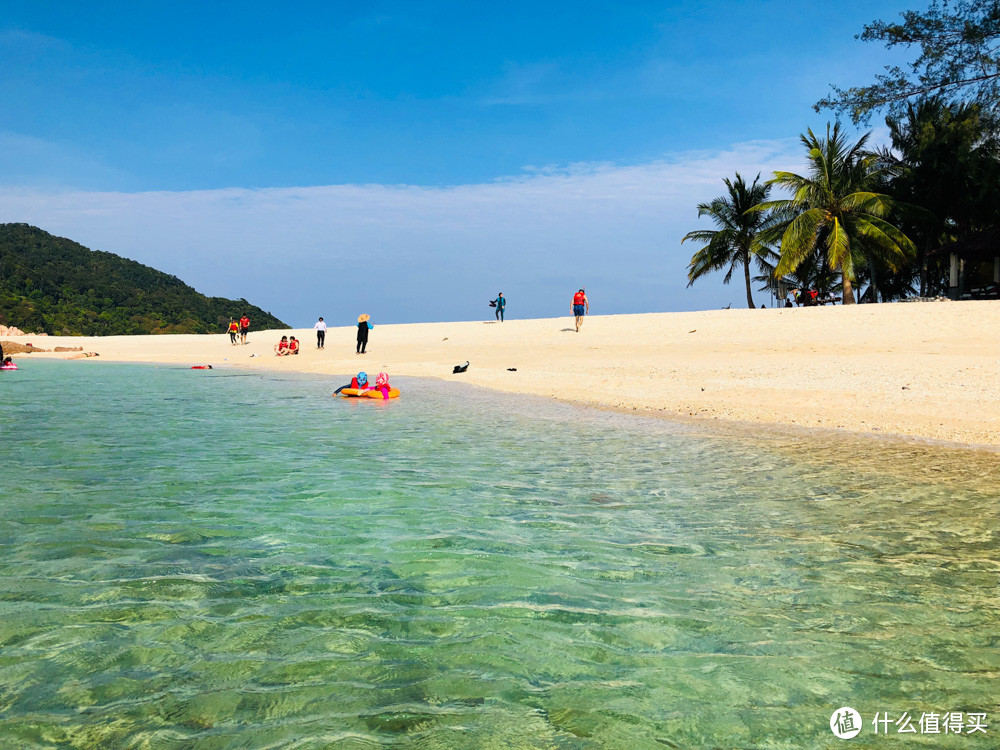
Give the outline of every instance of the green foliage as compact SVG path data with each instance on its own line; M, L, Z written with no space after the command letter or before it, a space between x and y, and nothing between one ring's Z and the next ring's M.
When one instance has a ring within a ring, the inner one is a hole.
M852 145L847 142L837 123L831 130L828 124L825 138L820 139L810 130L800 138L808 153L808 176L778 170L770 182L792 191L792 199L762 203L756 210L775 210L794 217L788 221L781 240L780 260L774 273L780 276L792 272L816 251L826 254L829 268L842 274L844 304L854 303L852 284L856 279L855 265L864 263L866 258L874 258L896 271L916 254L912 241L887 219L900 207L890 196L876 191L884 179L884 170L875 154L865 151L868 134Z
M889 177L887 191L900 201L922 207L922 211L901 216L901 226L918 246L918 264L913 274L920 273L920 295L947 293L948 288L948 257L931 255L930 251L956 239L964 239L980 231L1000 226L1000 141L993 121L982 116L980 107L974 104L948 103L938 97L930 97L908 105L903 117L886 119L892 139L892 150L882 150L880 157L888 168Z
M902 23L874 22L866 26L858 38L864 41L881 41L888 47L919 47L920 53L915 61L908 65L909 71L893 66L885 68L885 73L877 75L874 84L844 90L833 86L834 95L818 102L814 109L830 108L839 113L848 112L855 123L867 121L874 109L886 108L893 115L903 114L908 101L921 97L938 95L979 104L984 110L1000 115L1000 3L995 0L934 0L926 12L907 11L902 13Z
M774 225L776 218L773 213L752 211L756 206L768 198L770 186L759 183L759 174L749 187L740 173L736 173L735 181L724 180L728 194L698 206L698 217L709 216L718 229L714 230L697 230L688 233L681 241L692 240L707 243L694 254L689 265L689 287L697 279L706 274L728 268L722 283L729 284L735 268L741 266L744 270L748 307L753 308L750 280L751 258L755 258L759 267L763 268L768 258L775 255L768 245L767 231Z
M28 224L1 224L0 229L0 323L27 331L55 335L117 335L163 333L223 333L230 319L246 312L257 329L281 329L290 327L247 301L204 296L175 277L108 252L92 251L70 240L56 237Z

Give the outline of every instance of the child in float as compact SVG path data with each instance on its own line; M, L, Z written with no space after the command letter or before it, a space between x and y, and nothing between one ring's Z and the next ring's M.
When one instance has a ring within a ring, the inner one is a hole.
M239 325L236 321L231 319L228 329L229 334L231 339L231 345L237 345L237 336L239 333Z
M353 377L349 387L353 389L362 390L369 390L371 387L368 381L368 376L366 372L362 371Z
M292 354L296 355L299 353L299 349L300 345L298 340L293 336L291 336L288 346L288 354Z
M381 391L384 400L388 400L391 387L388 380L388 376L385 372L380 372L376 379L375 389Z
M11 356L5 356L2 361L2 365L0 365L0 368L7 370L16 370L18 369L16 365L12 360Z
M277 356L284 356L288 354L289 349L288 336L282 336L281 340L274 348Z

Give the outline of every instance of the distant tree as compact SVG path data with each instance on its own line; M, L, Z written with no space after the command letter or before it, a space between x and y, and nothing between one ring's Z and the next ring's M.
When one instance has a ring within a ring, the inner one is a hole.
M996 0L933 0L926 12L908 11L902 13L902 24L879 21L868 24L857 38L863 41L881 41L889 48L919 46L920 54L908 67L908 72L897 66L885 66L885 74L875 75L875 84L845 89L833 87L834 95L816 102L815 109L829 108L839 113L848 113L855 124L867 121L874 109L886 108L893 115L903 115L907 103L920 97L936 95L979 104L985 111L997 114L1000 110L1000 2Z
M774 272L779 277L793 272L818 250L825 254L829 268L842 274L843 304L854 304L855 266L867 257L876 258L897 270L914 254L913 242L886 219L899 205L888 195L873 191L884 177L877 156L864 150L869 134L864 135L854 144L848 144L838 122L832 129L827 125L826 138L820 139L810 130L800 138L808 153L809 174L805 176L783 171L775 172L770 184L784 187L793 193L792 199L761 203L755 211L775 211L794 218L787 219L781 238L780 259Z
M728 284L736 267L743 267L748 307L753 309L750 269L751 259L755 258L762 269L767 267L760 263L774 253L767 244L767 233L776 223L774 212L749 210L767 200L770 190L768 183L761 183L759 173L749 187L740 173L736 173L734 181L723 179L728 193L707 203L698 204L698 215L710 217L718 229L691 231L682 239L682 243L688 240L707 243L691 258L688 275L690 287L698 278L712 272L728 269L722 283Z
M890 130L892 149L884 149L879 153L890 174L887 191L897 199L920 207L925 210L904 217L902 226L918 247L921 295L944 290L942 275L947 269L930 262L927 252L948 242L986 228L1000 225L1000 142L994 121L983 116L978 105L946 102L939 97L930 97L907 105L905 116L885 118Z

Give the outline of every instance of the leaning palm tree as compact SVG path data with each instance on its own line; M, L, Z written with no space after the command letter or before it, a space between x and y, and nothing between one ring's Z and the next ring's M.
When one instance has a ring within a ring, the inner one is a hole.
M729 267L722 283L728 284L736 267L743 266L748 307L754 309L751 288L750 263L753 256L759 263L770 251L766 239L766 231L776 223L773 212L751 212L751 208L765 201L769 197L770 185L761 182L759 173L749 188L741 175L736 172L735 181L724 179L728 194L698 205L698 216L710 216L718 230L697 230L688 233L681 241L693 240L707 243L691 258L688 274L690 287L700 276Z
M890 196L874 191L881 175L878 157L864 150L869 133L850 146L837 123L832 130L828 124L825 139L818 138L810 129L800 139L808 150L808 176L777 171L769 184L785 187L794 193L792 199L762 203L756 211L782 211L794 216L788 223L781 237L779 262L775 272L779 276L792 272L818 249L826 255L830 268L842 274L843 304L854 304L855 260L867 257L876 257L895 271L915 254L912 241L885 218L899 205Z

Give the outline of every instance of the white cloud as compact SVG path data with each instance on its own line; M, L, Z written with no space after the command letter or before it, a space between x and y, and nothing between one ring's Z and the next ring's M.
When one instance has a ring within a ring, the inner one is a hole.
M695 248L679 243L685 232L708 224L697 219L696 205L723 192L722 179L738 171L747 177L801 167L801 147L795 139L741 143L719 152L686 152L653 163L633 165L583 164L541 169L489 183L438 188L403 185L340 185L315 187L136 193L47 191L0 187L0 220L27 222L90 247L123 255L180 277L206 294L247 298L294 325L308 325L320 314L333 323L348 323L364 308L383 322L472 319L487 315L486 301L502 290L509 299L512 318L564 315L569 293L586 284L595 314L709 308L743 304L740 286L723 287L720 279L707 279L686 290L685 268Z

